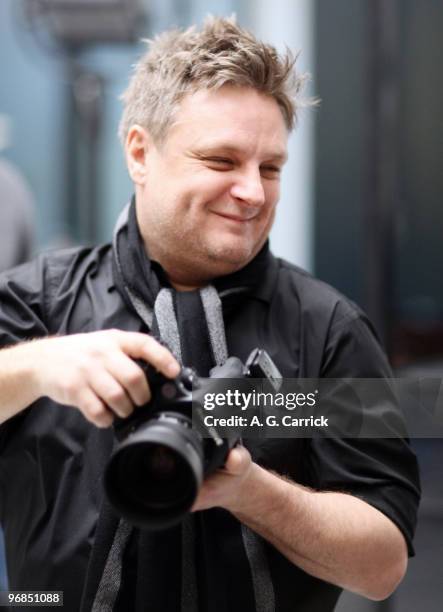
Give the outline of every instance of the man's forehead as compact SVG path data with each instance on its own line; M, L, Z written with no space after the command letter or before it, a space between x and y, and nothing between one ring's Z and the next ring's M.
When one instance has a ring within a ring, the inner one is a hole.
M250 148L260 148L261 154L284 161L287 157L287 131L280 108L275 100L252 89L226 86L217 91L200 90L192 94L188 94L182 101L174 118L170 134L174 133L185 138L189 147L208 150L222 149L236 154Z
M271 96L258 91L250 87L225 85L218 89L202 89L186 94L179 103L176 112L177 121L209 118L225 114L233 115L243 120L253 119L259 117L266 118L269 123L274 122L284 123L283 116L276 100Z

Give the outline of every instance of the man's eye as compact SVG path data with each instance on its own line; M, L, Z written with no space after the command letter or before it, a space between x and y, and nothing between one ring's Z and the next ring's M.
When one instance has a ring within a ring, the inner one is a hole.
M205 161L210 165L214 167L216 167L220 169L230 169L234 165L233 161L227 158L209 157L211 158L205 158Z
M261 172L263 176L268 177L277 177L279 176L281 171L280 167L276 166L262 166L261 168Z

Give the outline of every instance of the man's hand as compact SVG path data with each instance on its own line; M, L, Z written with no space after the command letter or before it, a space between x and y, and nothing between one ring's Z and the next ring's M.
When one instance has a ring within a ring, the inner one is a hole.
M249 452L243 447L236 447L229 454L225 468L218 471L205 481L192 510L202 510L217 506L229 510L241 521L270 542L293 563L312 575L372 599L383 599L391 593L404 575L407 564L407 553L405 541L399 529L383 514L365 502L348 494L332 492L316 492L266 470L252 461Z
M60 403L77 407L88 420L99 427L111 426L115 415L126 418L138 406L145 404L150 398L150 390L144 372L133 360L140 359L149 363L166 376L172 378L179 374L180 366L171 353L150 336L140 333L115 330L107 330L97 332L42 339L0 351L0 363L5 364L0 379L0 388L3 392L2 421L10 417L40 397L47 396Z
M243 485L248 476L252 466L252 462L250 454L244 446L238 446L233 449L229 453L224 467L216 472L204 481L197 498L191 510L195 511L208 509L214 507L223 507L230 510L234 510L242 490Z

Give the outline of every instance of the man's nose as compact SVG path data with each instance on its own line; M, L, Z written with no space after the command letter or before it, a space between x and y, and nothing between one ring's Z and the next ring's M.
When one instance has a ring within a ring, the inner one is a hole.
M254 169L239 174L231 189L231 195L238 200L242 201L249 206L260 207L265 203L265 195L261 175L259 169Z

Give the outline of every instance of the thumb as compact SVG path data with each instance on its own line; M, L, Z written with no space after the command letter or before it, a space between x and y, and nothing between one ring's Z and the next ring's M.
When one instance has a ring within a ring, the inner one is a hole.
M243 473L247 468L251 462L251 456L248 450L243 446L237 446L231 450L229 454L225 465L225 469L234 475L239 475Z

